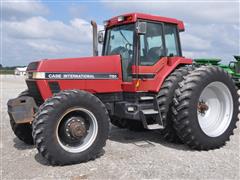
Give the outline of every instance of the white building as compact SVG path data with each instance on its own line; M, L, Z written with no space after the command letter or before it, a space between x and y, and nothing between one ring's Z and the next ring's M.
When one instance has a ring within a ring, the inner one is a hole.
M14 74L17 75L23 76L26 75L26 71L27 67L17 67L15 70Z

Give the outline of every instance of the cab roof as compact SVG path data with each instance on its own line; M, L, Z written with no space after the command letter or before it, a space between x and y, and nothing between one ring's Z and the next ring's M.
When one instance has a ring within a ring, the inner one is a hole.
M183 21L182 21L172 18L165 17L148 14L140 13L127 13L129 14L125 14L117 16L112 18L105 22L107 23L106 26L109 27L125 24L127 24L135 22L139 19L147 20L152 21L163 22L167 23L176 24L178 27L179 31L184 31L184 26ZM124 19L121 21L119 20Z

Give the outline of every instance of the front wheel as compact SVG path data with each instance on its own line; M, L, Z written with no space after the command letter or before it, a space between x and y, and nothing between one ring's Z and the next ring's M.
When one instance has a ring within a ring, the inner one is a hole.
M94 159L99 156L105 144L108 137L109 127L109 117L106 109L103 103L95 96L84 91L74 90L70 90L66 91L63 91L55 95L49 99L41 106L41 110L37 114L33 122L33 137L39 152L53 165L58 165L73 164Z
M239 107L237 90L229 74L219 67L206 66L198 68L188 75L183 82L180 83L180 88L176 90L175 99L176 97L174 123L177 133L181 140L192 148L202 150L214 149L223 146L233 133L233 131L236 127L236 123L238 120L238 105Z

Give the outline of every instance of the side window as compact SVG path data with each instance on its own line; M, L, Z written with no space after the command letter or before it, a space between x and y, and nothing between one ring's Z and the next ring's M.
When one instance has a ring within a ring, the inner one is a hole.
M180 56L178 44L178 39L177 32L178 34L177 27L176 25L167 24L166 23L164 27L165 33L165 38L166 50L167 56Z
M158 47L161 42L162 44L162 39L161 38L163 37L159 36L154 36L156 37L148 37L147 40L149 49L156 47Z
M145 48L144 37L142 34L140 37L140 48L141 46L140 51L140 56L143 57L144 57L145 53L144 50L145 52Z
M159 23L147 22L147 29L146 34L142 35L140 35L140 65L154 65L161 57L165 56L163 42L163 37L162 24Z

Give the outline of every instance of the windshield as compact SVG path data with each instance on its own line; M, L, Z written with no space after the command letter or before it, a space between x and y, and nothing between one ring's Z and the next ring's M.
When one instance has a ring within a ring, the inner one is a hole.
M105 47L104 55L114 55L119 54L123 57L121 58L130 58L132 61L133 55L133 45L134 33L135 25L133 24L129 24L127 25L118 26L107 30L107 37Z
M131 81L132 77L131 76L131 67L133 63L133 59L134 53L133 49L134 37L135 24L126 24L128 25L123 25L115 27L112 28L107 30L106 37L106 41L104 51L103 50L104 55L121 55L122 62L123 80L126 81Z

